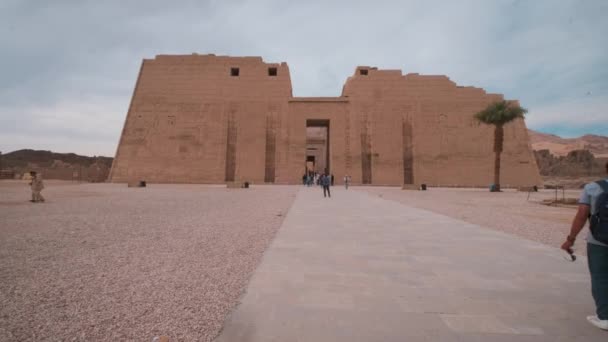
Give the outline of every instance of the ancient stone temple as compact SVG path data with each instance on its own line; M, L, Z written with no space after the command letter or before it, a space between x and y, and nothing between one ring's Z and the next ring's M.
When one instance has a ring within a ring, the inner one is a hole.
M289 69L286 63L266 63L259 57L234 57L194 54L190 55L159 55L142 63L110 175L111 182L124 182L136 179L167 183L215 183L246 181L254 183L298 184L307 169L334 173L338 185L345 174L350 175L354 184L395 185L426 183L441 186L487 186L492 183L494 159L493 146L493 128L474 121L473 114L493 101L503 99L502 95L490 94L479 88L458 86L445 76L403 75L400 70L379 70L373 67L359 66L347 80L339 97L293 97ZM505 126L505 144L502 160L502 186L528 186L542 184L530 146L524 121L519 120Z

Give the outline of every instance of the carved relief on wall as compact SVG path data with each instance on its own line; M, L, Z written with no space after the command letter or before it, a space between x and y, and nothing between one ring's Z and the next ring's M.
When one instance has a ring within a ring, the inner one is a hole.
M170 128L175 127L176 121L176 116L174 115L170 115L166 117L168 118L167 119L166 124L169 129L172 129Z
M345 128L344 126L345 134L345 158L344 156L345 165L344 169L346 174L352 174L351 167L352 169L352 165L351 142L351 125L349 112L346 111L344 117Z
M471 118L469 120L469 127L474 128L479 128L481 126L481 122L473 117L472 115Z
M449 133L450 128L448 125L448 116L445 114L439 114L437 118L436 131L438 135L439 143L439 156L437 157L444 159L448 159L451 152L451 148L450 143L451 143Z

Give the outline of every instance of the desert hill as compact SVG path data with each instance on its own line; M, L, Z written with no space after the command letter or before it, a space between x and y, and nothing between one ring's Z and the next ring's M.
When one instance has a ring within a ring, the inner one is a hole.
M0 168L3 178L11 178L20 177L24 174L32 170L40 172L48 179L79 180L84 181L101 182L106 180L112 163L113 158L98 156L91 157L79 155L72 153L56 153L49 151L25 149L0 155Z
M544 150L549 150L550 153L558 157L567 156L571 151L580 150L586 150L592 153L597 158L608 158L608 136L592 135L586 135L576 138L562 138L556 135L542 133L532 130L528 130L529 135L533 150L537 151Z

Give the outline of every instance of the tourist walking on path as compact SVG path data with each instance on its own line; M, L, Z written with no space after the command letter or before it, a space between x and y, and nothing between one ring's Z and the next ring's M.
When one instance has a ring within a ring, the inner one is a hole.
M345 189L347 190L350 182L350 177L347 175L345 175L343 180L344 182Z
M604 330L608 330L608 177L606 179L592 183L586 184L579 200L578 211L573 221L570 233L561 248L572 254L572 247L578 234L583 228L589 217L590 224L590 230L587 236L587 247L588 265L591 276L592 291L592 295L596 305L596 315L586 317L590 323L599 328ZM606 171L608 174L608 163L606 163Z
M32 178L30 184L32 192L32 197L31 202L44 202L45 200L43 196L42 197L41 192L44 188L44 184L42 179L42 175L37 173L31 170L30 174Z
M323 188L323 191L324 197L331 197L330 190L330 185L331 181L330 177L327 173L323 175L322 174L320 181Z

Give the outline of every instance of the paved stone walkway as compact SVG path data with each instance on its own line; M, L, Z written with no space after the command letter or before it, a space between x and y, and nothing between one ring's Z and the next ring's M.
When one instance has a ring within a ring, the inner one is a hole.
M387 200L354 190L332 188L333 198L324 200L321 188L301 189L279 232L252 278L241 303L226 321L222 334L215 340L220 342L277 341L494 341L608 341L608 333L592 327L584 318L593 312L589 278L584 257L573 263L565 261L558 249Z

